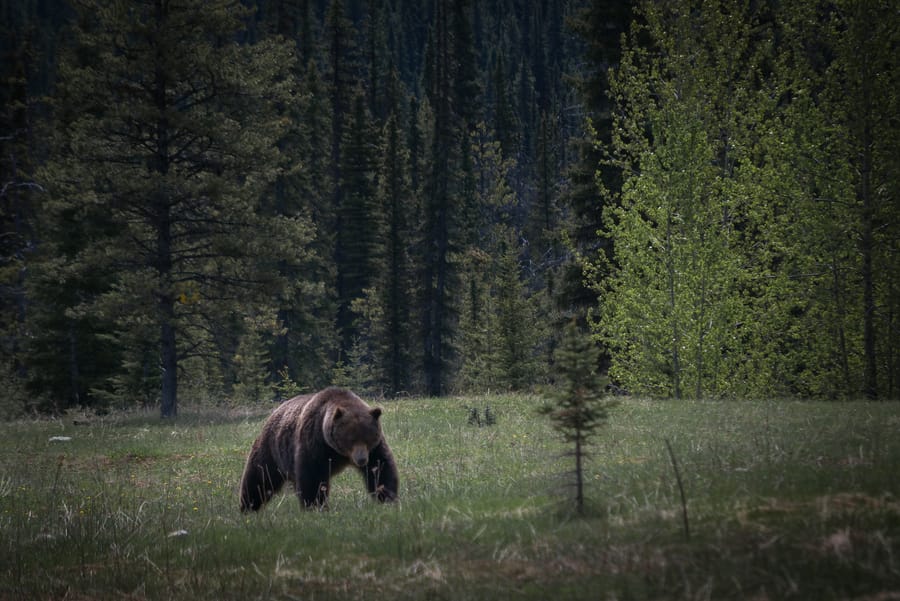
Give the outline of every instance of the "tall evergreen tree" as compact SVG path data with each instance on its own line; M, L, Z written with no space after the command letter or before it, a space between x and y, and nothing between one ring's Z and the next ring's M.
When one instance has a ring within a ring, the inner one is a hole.
M25 260L35 244L34 225L33 194L41 190L41 186L32 178L34 169L28 135L33 119L33 100L29 91L28 65L31 51L21 32L29 28L29 22L14 23L9 18L0 27L0 63L0 106L3 110L0 114L0 312L3 316L0 320L0 378L23 385L26 371L22 357L25 328Z
M583 66L571 75L580 99L579 110L566 118L576 120L578 133L573 142L575 157L567 175L567 187L562 198L569 212L568 237L579 254L588 258L607 256L611 253L611 241L605 236L597 236L597 232L603 230L603 206L613 200L621 187L619 170L606 160L612 140L613 103L610 94L608 71L619 62L621 34L627 30L632 18L631 2L622 1L592 0L570 22L570 26L578 35L579 41L585 45ZM561 290L563 306L579 307L581 311L594 305L597 299L596 292L586 286L583 271L577 261L572 261L565 272ZM603 198L603 202L597 202L598 197Z
M508 75L502 50L497 57L493 73L493 91L494 105L493 110L495 135L500 142L504 156L510 159L517 159L518 126L509 93Z
M177 414L178 361L204 346L220 324L272 291L277 279L265 258L290 252L281 241L296 251L311 237L304 221L297 219L263 219L256 209L263 186L273 180L280 162L276 144L283 132L283 122L276 108L289 100L291 56L289 47L270 40L251 47L234 43L247 15L236 0L212 2L147 0L125 5L86 0L79 2L79 25L74 32L77 46L62 66L53 156L43 173L53 198L44 207L52 218L49 233L57 243L81 229L91 227L91 236L77 238L77 247L56 268L77 278L102 277L98 292L82 299L77 309L93 319L111 315L116 331L136 334L142 329L154 330L161 377L161 415L167 417Z
M342 191L341 204L337 206L336 239L336 258L338 306L337 325L341 339L341 352L347 352L359 334L352 305L358 299L362 298L372 279L380 244L380 234L382 230L381 215L377 209L376 191L377 187L376 134L364 95L358 90L354 100L352 113L346 127L341 153L342 159L341 178L338 184Z
M47 2L3 0L0 4L0 316L0 376L7 390L7 403L2 404L12 413L23 410L30 394L24 388L30 375L36 375L29 368L27 357L29 337L27 285L28 261L37 247L38 196L45 189L36 178L36 168L41 159L42 138L38 132L43 109L40 98L49 91L55 72L53 59L61 36L60 31L69 11L62 0L52 0ZM61 390L59 397L66 398L67 394Z
M445 388L453 355L451 341L457 313L453 300L458 284L458 274L452 258L460 251L460 216L458 207L469 200L464 197L467 181L466 166L471 164L468 155L468 129L472 126L477 86L468 2L464 0L440 0L436 5L424 72L426 93L433 112L433 134L430 151L430 168L425 189L424 217L426 246L423 258L422 306L424 347L423 356L426 392L435 396L441 395Z
M315 237L306 247L310 259L302 262L291 257L282 258L281 262L287 278L292 282L295 293L286 300L279 315L282 331L275 340L272 371L276 373L286 369L283 376L308 388L319 387L327 383L327 375L333 362L338 343L334 325L337 303L335 287L336 269L334 262L336 211L332 203L332 186L329 169L331 120L324 82L314 60L310 60L302 77L302 95L296 100L294 129L296 136L282 151L286 164L284 180L291 218L310 219L315 230Z
M414 282L415 267L411 253L417 241L415 227L419 210L412 192L408 171L410 157L400 125L393 113L383 128L377 194L380 229L377 233L380 241L371 287L367 290L366 323L365 335L369 338L374 366L386 394L392 396L413 390L414 341L416 332Z

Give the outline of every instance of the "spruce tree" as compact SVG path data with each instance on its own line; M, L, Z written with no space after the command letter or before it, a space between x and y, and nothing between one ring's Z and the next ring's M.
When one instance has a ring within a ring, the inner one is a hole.
M578 35L578 41L586 46L583 50L584 64L571 76L580 99L581 114L576 112L578 134L572 144L575 155L566 177L567 186L562 198L569 212L568 237L578 254L592 259L599 256L609 256L613 242L606 236L598 236L597 232L603 230L603 213L605 205L612 204L621 186L619 169L606 161L613 134L612 119L614 112L608 77L609 69L617 64L620 56L620 36L627 29L631 20L632 3L622 0L590 0L568 24ZM564 272L560 292L563 306L583 309L596 305L598 295L586 283L582 267L578 261L569 261Z
M495 286L496 326L497 347L492 361L496 366L499 381L503 388L509 390L526 390L540 379L541 371L537 361L537 345L542 332L532 299L528 294L523 278L520 260L521 250L514 235L508 235L499 248L500 255L497 261L497 277Z
M333 232L334 214L330 202L327 171L328 150L327 139L330 126L327 111L321 94L322 84L314 64L310 63L292 74L301 92L286 109L290 124L278 143L282 162L281 172L264 196L263 209L268 217L303 222L311 221L315 236L303 248L295 247L276 258L278 274L284 285L281 295L273 301L278 305L277 327L265 335L271 349L270 375L276 384L284 380L284 385L290 389L292 382L302 382L310 386L320 386L326 383L324 375L330 367L336 342L331 319L334 309L334 299L329 285L334 279L333 258L334 250Z
M415 226L419 209L412 194L408 168L410 158L401 127L393 113L383 128L378 184L378 208L384 225L379 235L383 241L378 259L378 268L373 288L377 293L383 321L375 332L379 345L376 355L387 393L393 395L411 390L413 382L411 365L414 356L413 345L415 330L414 276L415 266L411 251L417 241Z
M116 4L86 0L78 3L79 19L75 34L76 47L61 65L53 154L43 174L52 196L44 207L51 218L49 234L57 245L74 234L76 243L58 269L76 280L97 279L99 288L81 297L73 313L110 321L116 332L137 332L136 325L150 325L159 359L161 415L167 417L176 415L179 361L194 352L203 351L235 314L253 302L266 302L282 283L269 257L296 252L312 235L303 219L265 218L258 210L260 193L274 178L281 163L277 145L285 126L278 109L290 100L292 58L290 47L273 39L250 46L235 43L248 15L238 1L156 0Z
M575 464L574 472L575 502L578 513L584 513L584 463L590 445L598 430L606 421L610 410L616 404L604 396L606 380L598 372L599 349L591 338L581 332L573 319L566 325L561 342L555 353L555 365L556 383L550 396L553 402L542 407L540 413L548 416L566 443L574 445L568 454L573 457Z
M433 133L429 150L430 168L425 186L423 220L426 243L423 255L421 312L423 332L423 365L426 393L435 396L441 396L451 375L450 369L455 354L453 340L458 308L454 301L459 283L459 273L454 259L461 249L461 217L459 209L467 200L465 194L471 174L466 172L470 165L468 131L474 124L475 101L478 91L468 2L464 0L440 0L436 6L423 76L428 100L433 112Z
M352 111L345 127L341 153L341 177L338 184L341 190L341 202L336 208L337 217L335 233L336 237L335 257L336 261L338 308L337 325L341 343L341 354L347 354L359 334L351 304L364 296L364 291L370 286L381 244L380 235L382 231L381 215L377 208L376 190L377 150L377 131L374 127L363 93L357 89L353 102Z

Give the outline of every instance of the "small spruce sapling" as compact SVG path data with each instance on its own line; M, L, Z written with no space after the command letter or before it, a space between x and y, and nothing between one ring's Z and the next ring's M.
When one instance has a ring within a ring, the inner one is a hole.
M583 467L588 447L598 428L605 423L609 410L617 403L605 396L606 378L598 373L598 364L600 350L589 337L581 332L574 320L566 326L561 343L554 354L558 381L550 396L552 401L539 409L540 414L549 416L555 429L559 432L566 443L573 444L574 448L567 454L575 458L575 497L576 509L579 514L584 514Z
M491 426L496 425L497 421L494 413L491 409L489 405L485 407L484 414L484 422L485 426Z

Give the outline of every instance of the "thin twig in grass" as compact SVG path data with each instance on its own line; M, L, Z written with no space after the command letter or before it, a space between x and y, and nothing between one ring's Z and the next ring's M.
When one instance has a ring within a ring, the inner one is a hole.
M682 508L684 533L687 541L690 541L690 532L687 508L686 502L686 498L683 485L675 455L669 440L666 437L665 442L673 467L680 493Z

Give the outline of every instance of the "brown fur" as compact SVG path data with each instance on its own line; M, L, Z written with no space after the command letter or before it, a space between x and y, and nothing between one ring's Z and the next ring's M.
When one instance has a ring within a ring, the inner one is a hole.
M398 475L394 460L380 427L381 408L371 407L348 389L329 388L314 394L298 396L281 404L266 421L248 456L240 486L240 506L242 511L258 510L276 494L288 480L292 482L298 497L305 507L323 506L327 501L331 478L349 465L357 467L364 477L368 492L381 502L397 499Z

